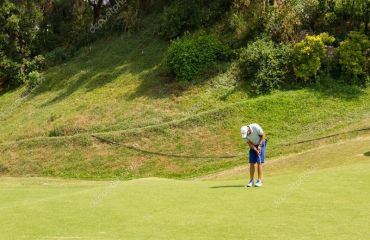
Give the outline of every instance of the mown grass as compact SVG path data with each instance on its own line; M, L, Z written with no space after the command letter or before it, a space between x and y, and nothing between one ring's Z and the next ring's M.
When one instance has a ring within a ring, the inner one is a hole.
M264 187L244 189L247 180L245 176L237 174L224 179L202 181L196 180L177 180L150 178L127 181L84 181L38 178L0 178L0 209L1 239L174 239L362 239L366 239L368 235L367 228L357 226L368 226L370 206L368 202L369 196L370 179L368 173L370 168L369 137L366 137L324 147L302 154L279 160L280 164L275 163L267 164Z
M133 36L125 35L112 37L80 50L80 54L69 62L52 68L44 73L45 80L41 86L21 101L17 100L26 89L13 90L0 96L1 116L0 154L1 173L9 175L55 176L91 178L132 178L150 176L160 176L180 178L199 175L231 167L246 162L244 158L226 159L186 159L148 155L118 146L109 146L90 137L91 133L148 151L184 155L236 155L245 153L246 149L240 140L239 129L241 125L253 122L259 122L267 132L269 140L269 158L315 146L313 142L302 147L281 147L286 144L370 126L370 90L348 85L324 82L314 87L295 90L284 90L260 97L248 96L248 83L240 83L236 76L235 67L232 63L226 71L201 83L190 85L185 89L169 80L164 73L161 62L168 43L143 32ZM34 138L26 141L19 140Z

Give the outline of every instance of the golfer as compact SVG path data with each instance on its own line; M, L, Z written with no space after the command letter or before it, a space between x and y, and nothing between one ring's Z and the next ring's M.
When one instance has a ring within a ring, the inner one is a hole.
M263 130L260 125L254 123L247 126L241 126L241 134L243 139L248 145L250 150L249 151L250 175L250 180L246 187L251 187L253 186L258 187L262 187L263 172L263 168L262 168L265 158L266 140L266 136ZM256 164L257 164L258 174L258 179L254 185L254 176Z

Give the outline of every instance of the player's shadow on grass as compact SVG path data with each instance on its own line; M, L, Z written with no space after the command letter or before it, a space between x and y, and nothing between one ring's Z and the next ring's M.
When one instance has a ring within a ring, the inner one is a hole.
M366 152L365 151L364 156L370 157L370 151Z
M223 188L243 188L246 186L242 185L222 185L218 186L211 186L210 188L214 189Z

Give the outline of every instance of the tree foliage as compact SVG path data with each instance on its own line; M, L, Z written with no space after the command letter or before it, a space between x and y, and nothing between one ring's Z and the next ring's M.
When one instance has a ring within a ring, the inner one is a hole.
M258 94L270 92L271 90L279 88L283 83L289 80L290 70L290 63L292 51L290 45L280 44L275 44L271 39L261 38L249 44L246 48L242 50L240 61L241 75L244 80L249 83L250 89L249 87L250 92Z
M300 38L300 34L304 20L302 14L302 10L296 0L287 0L280 2L282 3L270 8L266 16L265 25L266 31L272 38L274 40L278 42L295 42Z
M322 61L326 54L325 46L332 44L335 40L335 38L326 33L324 33L317 35L307 35L304 40L295 44L294 49L294 60L293 62L294 72L297 78L303 79L306 82L312 78L316 78L317 74L321 67Z
M18 85L22 83L26 80L27 76L30 71L29 66L32 65L32 58L36 55L37 51L34 47L34 43L37 36L38 30L36 27L39 23L41 18L41 12L37 4L33 1L25 1L21 3L14 3L13 1L5 0L0 3L0 80L0 84Z
M365 75L369 73L370 63L369 56L369 52L370 42L367 36L358 32L350 32L347 37L344 41L340 43L339 51L339 55L340 59L339 60L342 70L343 74L349 78L355 81L360 81L358 80L364 79Z
M223 36L223 41L233 48L245 47L261 35L267 35L277 46L281 43L294 45L294 74L306 82L316 77L323 66L322 62L325 55L324 31L339 41L344 41L339 48L340 63L336 56L336 68L348 77L354 78L368 76L368 55L369 50L359 46L359 36L351 33L347 38L348 32L355 31L369 37L370 0L226 0L62 0L24 0L20 1L2 0L0 4L0 85L18 85L38 75L31 72L40 70L42 66L35 67L40 54L44 55L49 65L58 64L71 58L77 49L114 32L133 32L142 28L147 28L149 32L160 35L163 39L168 40L183 36L187 32L197 32L205 30L209 32L216 31ZM267 53L258 52L261 56ZM190 39L189 35L183 39Z
M87 43L90 32L90 28L93 16L91 13L92 10L86 1L80 0L77 1L73 0L62 0L60 1L47 1L43 6L44 12L44 16L41 23L39 24L38 47L43 52L51 51L55 48L65 46L63 47L70 46L83 45Z
M176 0L164 8L160 23L160 35L167 39L173 39L181 35L187 31L203 26L206 26L207 24L216 20L226 13L230 5L230 1L226 0L189 0L185 1L181 0Z
M187 34L182 38L173 41L167 51L165 60L166 64L171 72L175 76L178 81L191 81L198 77L205 69L213 67L217 61L225 59L228 54L228 49L219 39L216 35L202 34L193 35Z

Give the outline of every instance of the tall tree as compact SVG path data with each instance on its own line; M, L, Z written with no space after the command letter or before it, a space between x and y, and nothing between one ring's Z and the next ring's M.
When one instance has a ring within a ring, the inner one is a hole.
M0 83L4 83L15 85L22 83L24 81L24 77L28 70L27 67L31 58L37 54L37 52L34 46L37 34L39 30L39 26L42 16L40 9L37 4L37 1L28 0L15 2L15 1L4 0L0 2L0 79Z

